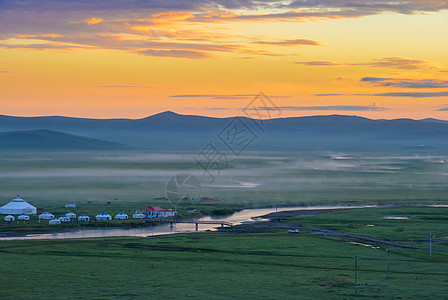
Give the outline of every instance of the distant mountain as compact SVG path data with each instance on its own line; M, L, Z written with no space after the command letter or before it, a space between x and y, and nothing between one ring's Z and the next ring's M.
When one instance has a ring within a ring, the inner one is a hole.
M328 116L295 117L272 119L261 122L243 117L238 117L239 122L243 124L253 137L249 150L352 150L357 149L366 150L389 149L429 149L448 150L448 122L434 119L416 120L409 119L377 120L354 116L332 115ZM140 119L90 119L53 116L49 117L22 117L0 116L0 131L26 131L40 129L44 129L56 131L133 146L141 148L159 150L177 150L202 149L207 143L212 141L222 149L226 149L226 145L218 138L221 132L221 138L233 133L230 131L226 132L234 118L217 118L189 115L182 115L171 112L166 112Z
M119 150L128 149L131 147L121 144L94 139L44 129L42 130L19 131L5 132L0 132L0 149L4 149L27 150L31 149L38 150Z

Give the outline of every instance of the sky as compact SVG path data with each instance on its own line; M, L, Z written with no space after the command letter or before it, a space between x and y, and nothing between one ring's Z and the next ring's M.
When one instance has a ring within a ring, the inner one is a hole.
M23 116L58 115L95 118L140 118L168 110L178 113L222 117L247 114L250 105L273 112L272 117L282 117L339 114L362 116L375 119L409 118L418 119L429 118L448 119L448 0L399 0L395 1L301 0L278 1L272 0L68 0L0 0L0 114Z

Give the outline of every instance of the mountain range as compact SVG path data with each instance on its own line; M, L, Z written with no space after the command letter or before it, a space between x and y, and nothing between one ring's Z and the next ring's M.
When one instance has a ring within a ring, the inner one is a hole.
M235 139L234 132L243 131L241 141L250 140L247 150L336 150L415 149L448 149L448 121L430 119L416 120L408 119L376 120L355 116L336 115L280 118L261 121L244 117L230 118L218 118L190 115L182 115L171 112L164 112L141 119L93 119L56 116L40 117L17 117L0 115L0 142L4 144L0 148L7 148L7 141L23 148L36 148L43 147L47 144L49 149L57 149L54 144L60 140L64 147L78 149L84 144L86 149L99 149L103 147L113 149L125 149L126 145L136 149L171 150L188 150L201 149L211 141L221 148L229 147L229 137ZM32 142L33 140L41 144L37 147ZM75 139L76 143L69 143Z

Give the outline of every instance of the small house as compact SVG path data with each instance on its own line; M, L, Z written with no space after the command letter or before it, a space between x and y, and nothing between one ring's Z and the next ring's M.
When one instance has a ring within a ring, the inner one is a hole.
M49 225L54 225L61 224L61 221L58 219L51 219L53 220L49 220Z
M133 218L136 219L142 219L146 216L141 212L143 211L138 210L133 214Z
M84 213L82 215L78 217L78 221L81 222L88 222L90 221L90 217L88 216Z
M112 217L110 215L103 211L103 212L99 214L95 217L97 221L98 220L112 220Z
M144 212L147 216L154 217L158 218L171 217L175 216L175 212L171 209L166 210L158 206L152 206L147 209Z
M24 213L18 216L18 220L22 220L25 221L30 220L29 216L26 214Z
M71 219L76 219L76 214L71 211L70 211L65 215Z
M67 223L71 221L71 218L70 218L66 215L65 214L59 218L59 221L65 223Z
M14 216L10 215L6 215L8 216L5 216L4 221L6 221L11 222L15 220Z
M45 212L39 215L39 219L50 220L55 218L55 216L48 211L46 210Z
M65 204L65 207L68 208L75 208L76 207L76 203L72 202L69 202Z
M123 212L121 212L115 216L114 219L122 220L129 219L129 216Z

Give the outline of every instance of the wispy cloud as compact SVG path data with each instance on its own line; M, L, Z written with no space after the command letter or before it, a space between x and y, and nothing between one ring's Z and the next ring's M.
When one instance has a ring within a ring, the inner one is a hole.
M391 97L405 97L418 98L439 97L448 97L448 92L443 91L445 92L395 92L373 94L371 94L372 96Z
M134 85L101 85L96 87L103 88L153 88L152 86L148 86Z
M389 97L400 97L421 98L442 97L446 97L448 96L448 92L442 91L444 92L388 92L384 93L368 94L314 94L315 96L319 96L323 97L328 96L337 96L341 95L352 96L368 96Z
M164 57L179 58L200 59L213 58L214 56L205 52L189 50L160 50L146 49L148 50L144 50L138 51L138 53L144 55L149 56Z
M277 46L302 46L306 45L313 46L322 46L322 44L316 41L307 39L290 39L292 40L274 41L270 41L272 42L266 41L262 41L254 42L258 44L263 44Z
M382 78L376 77L365 77L360 80L363 82L368 82L377 86L391 87L406 88L419 88L417 89L426 88L448 88L448 81L432 79L423 79L419 80L407 79Z
M322 66L326 67L343 66L368 66L382 68L391 68L412 70L415 69L424 69L435 68L429 61L423 60L413 59L398 57L386 57L388 58L375 59L370 62L363 62L359 63L355 62L345 62L323 61L311 61L293 62L299 64L310 66Z
M203 98L216 99L224 100L245 99L250 99L259 96L258 94L184 94L180 95L173 95L169 97L176 98ZM271 96L271 95L268 97L273 98L284 98L289 96Z
M375 103L371 106L345 105L340 105L318 106L292 106L270 107L261 107L254 109L248 109L251 110L276 110L281 109L279 110L300 111L383 111L389 109L384 107L378 107Z

